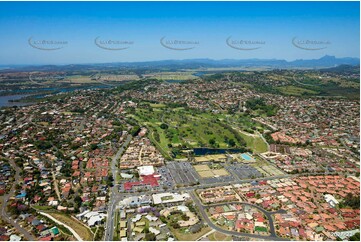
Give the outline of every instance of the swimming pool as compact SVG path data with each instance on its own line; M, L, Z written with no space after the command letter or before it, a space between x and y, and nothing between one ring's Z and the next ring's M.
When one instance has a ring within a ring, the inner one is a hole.
M244 160L249 161L253 160L253 158L247 154L246 153L242 153L241 156Z

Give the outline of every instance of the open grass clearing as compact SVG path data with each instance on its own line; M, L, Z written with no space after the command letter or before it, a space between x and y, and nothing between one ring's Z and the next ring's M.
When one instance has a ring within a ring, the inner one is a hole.
M186 232L182 232L181 229L176 229L170 228L171 231L179 241L193 241L197 240L197 239L212 230L211 229L211 228L207 226L208 227L203 227L200 231L196 233Z
M63 214L56 212L49 212L47 213L56 219L72 228L75 232L81 236L83 240L88 241L94 240L93 239L93 235L91 231L85 226L81 224L81 222L69 216L70 215Z
M314 95L318 94L318 92L313 90L308 89L294 86L281 86L276 88L282 93L288 95L300 96L305 95Z
M222 233L216 231L216 232L213 233L208 236L206 237L208 237L210 241L232 241L232 236L226 235Z

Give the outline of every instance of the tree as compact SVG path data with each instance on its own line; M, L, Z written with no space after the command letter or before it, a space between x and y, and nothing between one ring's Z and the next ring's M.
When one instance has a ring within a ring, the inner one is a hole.
M74 202L79 208L81 206L82 202L82 200L80 196L78 194L76 197L75 195Z
M111 173L108 177L107 181L107 185L111 187L113 186L113 183L114 179Z
M359 209L360 207L360 196L354 195L350 193L348 193L344 200L339 205L340 208L346 207L350 207L354 209Z
M180 227L180 226L177 221L172 221L170 222L170 226L171 226L175 229L181 228Z
M212 138L209 140L209 144L213 146L213 144L214 146L216 142L214 138Z
M182 214L181 216L182 220L187 221L189 220L189 218L186 214Z
M359 232L355 234L348 239L351 241L360 241L360 232Z
M168 125L164 123L163 122L160 126L161 129L168 129Z
M95 150L98 146L98 144L96 144L92 143L90 147L91 150Z
M156 237L154 233L147 233L145 236L145 240L148 241L156 241Z
M228 144L232 147L234 147L236 144L234 140L233 139L229 139L231 140L228 140Z

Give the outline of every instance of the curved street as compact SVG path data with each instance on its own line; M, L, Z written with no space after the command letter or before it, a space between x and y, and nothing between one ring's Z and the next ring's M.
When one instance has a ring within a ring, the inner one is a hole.
M213 205L203 205L196 194L192 191L190 194L193 200L196 204L203 218L207 223L209 227L220 232L228 235L237 236L249 237L267 240L285 241L289 241L288 240L277 236L275 230L273 220L271 215L279 211L273 212L269 212L258 206L252 204L240 202L229 202L221 203ZM270 231L271 235L268 236L262 235L245 233L233 231L226 230L219 227L214 224L209 218L206 212L205 211L206 208L214 206L218 206L227 205L231 203L233 204L237 203L238 204L246 204L255 207L261 211L265 214L269 221L270 227ZM282 210L279 212L283 212Z

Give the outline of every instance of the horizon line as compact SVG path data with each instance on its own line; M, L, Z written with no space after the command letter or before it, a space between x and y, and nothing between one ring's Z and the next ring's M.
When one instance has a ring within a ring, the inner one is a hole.
M216 59L204 57L205 58L196 58L174 59L164 59L154 60L132 61L126 61L104 62L95 62L73 63L69 63L47 64L0 64L0 66L4 67L9 66L24 66L22 67L31 66L57 66L78 65L86 65L107 64L128 64L126 63L132 64L148 62L174 61L183 61L202 60L221 61L230 60L234 61L249 60L255 60L264 61L262 60L271 61L284 61L288 63L300 60L319 60L325 57L333 57L336 59L344 59L348 58L353 59L358 59L360 62L360 57L353 57L349 56L343 57L338 57L334 55L327 55L327 54L318 58L302 59L304 58L290 60L273 58L268 59L254 58L239 58L241 59L230 58Z

